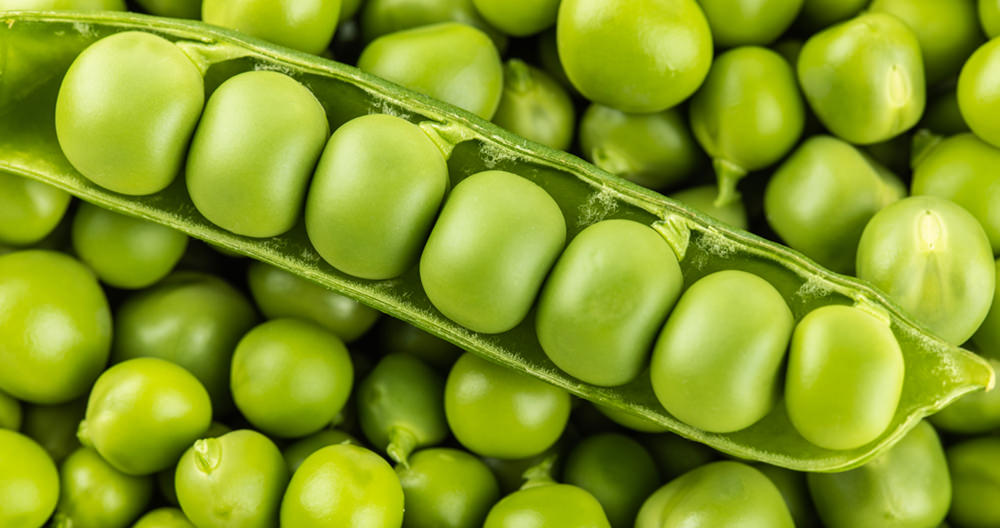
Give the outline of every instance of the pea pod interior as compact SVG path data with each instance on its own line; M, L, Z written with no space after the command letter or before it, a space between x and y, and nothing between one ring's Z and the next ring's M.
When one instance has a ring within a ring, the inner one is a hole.
M159 19L130 13L68 13L26 12L0 14L0 170L52 184L92 203L179 229L187 234L290 271L417 326L484 357L555 384L583 398L648 418L679 434L736 456L805 471L836 471L858 466L903 436L919 420L967 392L993 385L993 372L987 363L971 353L947 344L913 322L885 296L864 283L826 271L798 253L745 232L731 229L672 200L617 178L574 157L516 137L471 114L365 74L352 67L283 48L198 22ZM876 440L855 450L828 450L812 444L795 432L781 404L755 425L734 433L712 434L692 427L669 415L655 399L647 374L626 385L610 388L587 385L558 370L539 348L532 314L513 329L496 335L477 334L447 319L431 305L422 288L416 265L396 279L377 281L354 278L330 267L310 244L301 218L291 231L276 237L260 239L238 236L215 226L197 212L180 177L160 193L136 198L101 189L75 171L60 150L54 127L55 101L63 75L75 57L91 43L110 34L127 30L149 31L176 42L205 69L206 94L234 75L251 70L273 70L288 74L306 86L324 106L331 130L358 116L374 113L397 115L420 125L447 154L452 187L469 175L491 169L510 171L539 185L554 198L566 219L568 240L593 222L611 218L629 219L654 227L670 244L679 258L685 287L709 273L729 269L745 270L766 279L782 294L797 321L814 308L832 304L860 304L888 315L906 364L902 398L889 429Z

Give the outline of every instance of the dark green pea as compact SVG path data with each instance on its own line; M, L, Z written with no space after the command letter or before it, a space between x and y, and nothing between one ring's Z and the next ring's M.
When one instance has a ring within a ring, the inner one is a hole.
M707 18L715 46L725 48L746 45L768 45L784 33L795 19L802 7L804 0L699 0L699 4Z
M86 406L86 398L80 398L64 404L54 405L25 405L24 410L21 431L37 442L48 452L54 462L59 463L80 445L77 436L77 431L80 421L84 418Z
M324 447L346 443L361 446L360 442L348 433L334 429L327 429L303 438L284 448L283 455L290 474L295 472L305 459L313 453Z
M629 220L613 219L596 223L581 231L570 243L554 267L540 295L535 328L542 350L561 369L584 382L604 386L622 385L637 377L646 365L653 340L681 291L683 280L676 256L661 235L646 225Z
M602 169L648 188L659 190L671 187L689 178L702 163L702 155L681 113L675 109L649 114L628 114L600 104L592 104L584 113L580 121L579 137L583 156Z
M664 433L658 434L647 434L640 437L642 443L653 457L662 476L668 480L675 478L696 468L709 463L719 458L718 453L705 445L691 441L672 433Z
M136 3L146 11L153 15L176 18L201 19L202 0L136 0Z
M419 451L410 458L408 465L397 465L396 469L405 497L405 509L403 523L404 528L480 528L490 508L499 498L498 483L488 467L477 458L461 450L446 448L433 448Z
M566 89L573 94L579 94L568 78L562 65L558 53L556 33L555 27L540 34L536 40L536 59L535 63L548 73L550 77Z
M501 494L505 495L520 489L529 479L533 481L549 481L554 479L563 460L564 450L563 441L559 441L548 449L534 456L517 459L503 459L492 457L481 457L481 459L491 470L499 483Z
M440 215L421 256L420 277L426 294L435 307L450 319L476 332L499 333L512 329L523 320L532 306L546 276L563 248L566 234L566 224L559 206L546 191L529 180L508 172L494 170L473 174L455 186Z
M151 511L142 516L131 528L196 528L187 518L182 511L176 508L162 507Z
M113 467L91 448L81 447L68 456L62 463L60 470L60 494L53 525L57 528L126 528L144 511L152 495L153 482L151 476L133 476L122 473Z
M961 113L958 102L957 92L954 88L929 101L921 122L919 126L930 130L938 134L951 135L964 133L970 130Z
M399 353L411 355L430 365L440 369L448 370L463 352L459 347L400 320L387 317L376 330L380 347L388 353Z
M395 278L414 266L449 186L448 167L440 150L419 127L401 118L378 113L353 119L335 130L322 154L307 198L305 218L308 237L324 260L341 271L362 278L377 280Z
M216 89L206 104L204 114L194 135L187 161L186 180L191 199L198 210L212 223L240 235L259 237L277 236L291 228L297 221L310 176L326 140L329 129L323 107L308 89L287 75L271 71L250 71L231 77Z
M819 521L807 485L806 474L762 463L752 465L770 479L781 494L797 528L808 528L818 526Z
M41 527L51 515L56 506L59 495L60 480L55 464L42 447L28 437L13 431L0 428L0 506L0 526L11 527Z
M155 193L167 187L178 173L204 102L204 83L198 67L182 50L166 39L146 32L126 31L100 39L79 54L63 78L55 108L55 128L62 151L77 170L96 184L116 192L132 195L143 195Z
M202 9L202 20L210 24L231 28L246 34L309 53L318 54L324 51L332 40L336 28L341 7L341 0L242 0L238 2L232 2L228 0L203 0Z
M656 397L668 412L692 426L711 432L732 432L748 427L764 417L775 405L779 388L779 373L794 324L792 313L779 292L767 281L751 273L735 270L725 270L708 275L691 285L681 296L658 337L651 361L651 381Z
M565 483L577 486L591 493L601 505L612 527L616 528L632 526L637 513L644 500L659 486L660 478L654 460L647 450L634 440L621 434L608 433L586 437L570 452L563 474Z
M566 484L546 484L522 489L504 497L491 508L482 528L546 528L550 527L583 528L610 528L611 526L599 502L587 491L579 487Z
M964 441L953 445L946 452L953 493L948 519L955 526L974 528L990 528L1000 525L1000 510L994 506L1000 502L1000 437L988 436Z
M841 473L810 473L807 478L810 491L821 519L827 528L852 528L864 526L876 526L888 528L934 527L944 520L951 501L952 491L945 454L936 432L928 423L921 422L895 445L877 458L858 468Z
M826 128L839 137L854 144L872 144L889 139L912 127L919 120L925 105L925 80L919 44L916 36L904 23L894 16L881 13L868 13L815 34L806 41L798 60L798 78L809 105Z
M57 10L115 10L124 11L126 8L124 0L0 0L0 11L9 10L44 10L48 11Z
M35 244L52 232L62 219L71 200L71 196L62 190L43 183L7 173L0 173L0 243L21 246Z
M362 33L365 41L370 41L387 34L418 27L447 22L456 22L476 28L484 32L502 49L506 44L506 38L495 28L485 21L476 9L472 0L365 0L360 16Z
M741 198L737 197L723 205L715 205L719 193L717 185L705 185L674 192L667 196L680 202L721 222L740 229L747 229L748 223L746 208Z
M994 292L992 303L990 309L982 323L972 338L973 341L985 355L998 359L1000 359L1000 288L996 288ZM1000 285L1000 258L995 262L995 280Z
M800 16L803 25L809 29L819 29L847 19L857 14L864 9L870 0L804 0Z
M978 14L981 25L984 32L989 40L1000 35L1000 1L996 0L978 0Z
M992 116L1000 109L1000 95L994 73L1000 65L1000 40L993 39L979 47L963 65L958 79L957 92L958 103L962 116L969 127L979 138L993 146L1000 148L1000 126Z
M570 146L575 128L575 112L572 101L564 88L542 70L534 67L518 59L510 59L504 66L504 88L499 105L493 117L493 122L521 136L558 150L566 150Z
M22 421L22 411L20 402L16 399L0 390L0 429L7 429L15 431L19 431Z
M488 23L509 35L523 37L539 33L555 24L560 0L473 0L474 7Z
M984 391L978 391L963 396L929 418L930 422L937 428L946 432L964 434L981 434L1000 429L1000 389L995 385L991 389ZM988 359L995 372L1000 371L1000 361L992 358Z

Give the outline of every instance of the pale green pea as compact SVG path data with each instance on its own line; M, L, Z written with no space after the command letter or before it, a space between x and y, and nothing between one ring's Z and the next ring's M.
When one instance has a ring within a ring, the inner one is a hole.
M560 0L473 0L473 3L480 14L488 23L509 35L523 37L539 33L555 24Z
M930 422L937 428L946 432L962 434L985 434L1000 428L1000 388L996 384L992 389L966 394L929 418ZM1000 361L992 358L988 360L995 373L1000 371Z
M528 139L558 150L567 150L573 138L575 126L575 111L572 101L564 88L545 72L518 59L510 59L504 66L504 88L498 108L493 117L493 122L498 125Z
M62 190L43 183L7 173L0 173L0 243L18 246L35 244L53 231L62 219L71 201L71 196Z
M546 528L551 527L612 528L600 504L595 497L581 487L565 484L546 484L520 489L503 498L493 506L486 518L483 528Z
M120 472L103 459L93 448L81 447L67 457L61 464L60 473L61 489L53 526L57 528L124 528L130 525L145 509L152 495L153 483L151 476L133 476Z
M333 38L341 8L341 0L241 0L236 2L229 0L202 0L202 20L207 23L234 29L246 34L309 53L318 54L325 50Z
M1000 127L993 117L1000 108L1000 92L997 88L997 81L995 73L1000 65L1000 40L995 38L980 46L965 62L958 77L957 95L960 112L968 126L979 138L993 146L1000 148Z
M41 527L51 515L56 506L59 495L59 475L55 465L44 449L28 437L13 431L0 428L0 506L0 526L11 527Z
M1000 288L996 288L994 292L992 303L989 311L986 317L973 336L972 340L979 348L983 354L1000 360ZM995 276L996 282L1000 284L1000 259L996 260Z
M699 0L699 4L704 12L710 26L714 43L718 47L723 48L746 45L767 45L774 41L788 29L802 8L803 0Z

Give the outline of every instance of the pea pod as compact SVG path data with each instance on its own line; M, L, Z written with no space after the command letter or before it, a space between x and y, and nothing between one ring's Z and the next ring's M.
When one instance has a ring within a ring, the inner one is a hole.
M131 13L6 13L0 26L0 77L0 170L52 184L97 205L173 227L187 234L297 274L403 320L485 358L546 381L582 397L660 423L674 432L732 454L800 470L827 471L856 467L899 439L920 420L963 394L993 384L993 373L985 361L937 338L911 320L883 294L862 283L826 271L794 251L724 225L656 193L614 177L578 159L517 138L471 114L336 63L276 46L222 29L190 21L158 19ZM311 246L301 221L282 236L263 240L233 234L208 222L196 212L180 178L161 192L137 198L106 191L76 172L62 154L53 128L55 104L62 76L81 50L106 35L127 30L147 30L177 43L201 68L210 91L234 75L254 69L281 70L309 89L324 106L331 129L367 113L389 113L418 124L447 155L452 188L469 175L487 170L504 170L532 182L550 195L565 218L568 241L589 225L603 219L622 218L648 225L662 235L677 255L685 286L717 270L736 269L752 272L774 285L797 319L821 305L858 303L885 313L905 359L904 384L898 408L885 432L872 442L854 449L830 450L811 444L797 433L779 404L757 424L735 433L709 433L680 422L660 406L645 375L620 387L598 387L575 380L555 367L540 348L531 316L512 329L491 336L474 332L442 316L424 292L416 265L391 281L363 280L334 270Z

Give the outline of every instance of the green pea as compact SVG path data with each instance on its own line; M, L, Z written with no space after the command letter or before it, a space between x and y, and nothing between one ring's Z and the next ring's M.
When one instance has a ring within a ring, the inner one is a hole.
M53 404L67 402L86 393L107 362L111 340L111 315L106 297L91 272L76 260L60 253L42 250L27 250L0 256L0 366L0 389L17 399L36 404Z
M990 39L1000 35L1000 1L996 0L978 0L978 14L982 29L986 36Z
M473 0L474 7L488 23L509 35L523 37L539 33L555 24L560 0Z
M489 36L501 50L506 44L506 37L484 20L475 7L473 0L365 0L360 16L362 33L365 41L370 41L387 34L413 28L447 22L461 23L479 29Z
M34 244L40 241L52 232L62 219L71 200L71 196L62 190L43 183L7 173L0 173L0 243L21 246Z
M460 348L414 326L394 318L386 317L376 333L382 350L411 355L432 366L439 369L448 370L463 352Z
M1000 288L995 288L994 295L990 309L986 317L972 338L973 342L988 356L998 359L1000 359ZM1000 258L995 263L995 281L1000 284Z
M819 522L807 485L806 474L767 464L759 463L752 466L769 478L781 494L797 528L817 527Z
M570 397L566 391L519 372L466 353L455 364L449 374L445 389L445 411L448 424L456 439L469 450L479 455L508 459L525 458L542 453L556 442L566 427L570 411Z
M274 319L251 329L238 344L233 355L230 382L234 401L245 418L258 429L272 436L295 438L317 432L330 423L345 405L353 385L353 366L346 347L335 335L312 323L291 319Z
M746 208L742 200L737 197L725 204L715 205L718 194L718 187L714 185L702 185L671 193L668 197L682 203L723 223L739 229L748 229L748 221Z
M157 473L156 478L158 490L161 496L170 504L175 505L179 505L175 483L176 477L177 464L173 464L167 468ZM218 422L213 421L206 432L199 436L202 439L219 437L231 431L231 428Z
M974 392L961 397L930 418L931 423L937 428L950 433L969 434L978 434L987 433L1000 428L1000 389L995 385L990 390ZM992 358L988 359L995 372L1000 371L1000 361Z
M919 126L930 130L938 134L952 135L964 133L970 130L961 113L958 102L957 92L954 88L944 93L939 95L930 101L925 111L924 116Z
M571 82L587 99L625 112L644 113L658 112L672 107L690 96L705 79L712 61L712 35L704 14L694 0L658 0L621 4L613 0L563 0L560 4L557 22L557 40L559 57Z
M377 280L395 278L414 266L449 186L448 168L440 150L419 127L403 119L389 115L373 114L353 119L335 130L322 154L307 198L305 218L309 239L322 257L335 268L358 277Z
M804 0L800 16L800 20L807 29L819 29L847 19L857 14L867 6L870 0Z
M917 196L904 199L882 210L871 219L863 232L858 248L856 270L859 278L869 281L886 293L919 322L947 341L956 344L964 342L977 330L989 311L994 292L995 272L992 249L986 234L974 216L953 202L932 196Z
M180 272L170 276L155 286L127 298L118 309L115 320L115 332L112 356L114 362L143 357L155 357L173 362L192 372L208 391L216 414L222 414L232 409L229 381L232 354L242 336L254 325L256 318L253 307L243 294L218 277L194 272Z
M152 496L152 478L148 476L133 476L122 473L113 467L91 448L81 447L68 456L62 463L60 470L60 494L53 525L58 528L123 528L129 526L145 509Z
M948 518L953 525L971 528L988 528L1000 525L1000 511L994 506L1000 502L1000 440L995 435L966 440L948 447L946 454L952 485L952 500Z
M829 449L850 449L862 446L878 438L890 424L900 399L904 375L904 364L901 350L887 320L859 308L840 305L829 305L815 309L802 318L796 327L792 339L786 376L785 403L791 423L800 434L814 444Z
M448 318L476 332L499 333L512 329L523 320L532 306L546 276L564 246L567 226L558 205L546 191L529 180L508 172L494 170L476 173L457 184L444 206L421 256L420 277L426 294L435 307Z
M944 520L951 501L952 491L944 450L934 428L925 422L921 422L896 444L877 458L858 468L841 473L810 473L807 477L810 491L821 519L827 528L852 528L862 526L899 527L936 526Z
M725 270L708 275L691 285L681 296L657 339L651 360L651 381L656 397L666 410L683 422L709 432L731 432L747 428L762 418L773 408L778 395L780 370L794 323L793 315L779 292L766 280L745 271Z
M637 415L609 406L594 403L593 406L604 416L616 424L632 431L650 433L661 433L667 431L668 428L658 423Z
M647 434L640 437L642 443L653 457L662 476L669 480L709 463L719 458L717 452L703 444L691 441L672 433L664 432L660 434Z
M888 182L860 151L842 140L830 136L818 135L809 138L784 161L767 183L764 196L764 212L769 224L785 243L832 270L841 273L851 273L854 268L859 240L867 223L879 210L900 199L905 192L898 182Z
M499 105L493 117L494 123L523 137L558 150L567 150L572 140L575 127L575 112L572 101L564 88L544 71L515 58L508 61L504 68L504 88Z
M969 127L979 138L993 146L1000 147L1000 126L990 117L1000 106L1000 97L993 74L1000 65L1000 40L993 39L979 47L963 65L958 79L957 94L959 107L962 116Z
M499 104L503 87L503 69L497 49L486 34L472 26L449 22L399 31L377 38L364 49L358 61L360 69L429 96L454 105L486 119L492 118Z
M326 429L303 438L284 448L283 455L290 474L295 472L305 459L313 453L324 447L346 443L361 446L360 442L348 433L334 429Z
M854 144L870 144L890 139L917 124L925 105L925 79L918 40L912 31L896 17L881 13L868 13L815 34L806 41L798 60L798 78L809 105L826 128L839 137Z
M63 404L55 405L25 405L21 430L45 449L54 462L59 463L75 450L80 445L76 435L79 423L84 417L86 406L86 398L81 398Z
M696 139L712 158L720 188L719 203L726 203L734 199L736 183L750 171L761 169L776 162L787 154L799 140L805 124L805 109L791 67L779 54L766 48L754 47L740 47L721 54L715 61L703 85L691 100L691 127Z
M632 527L637 513L644 500L659 486L660 478L654 460L647 450L634 440L621 434L608 433L586 437L570 453L563 473L565 482L590 492L600 503L612 527Z
M107 284L117 287L134 289L147 287L166 276L182 257L187 245L187 236L177 230L145 220L126 216L83 202L75 214L72 230L73 247L80 259L94 270L98 277Z
M779 491L770 480L759 471L748 465L731 461L723 461L708 464L687 473L665 485L649 496L642 506L636 519L635 528L685 528L691 526L739 526L743 528L794 528L794 523Z
M571 242L554 267L540 295L536 320L536 332L544 353L561 369L584 382L604 386L622 385L637 377L646 365L653 340L681 291L683 280L676 256L663 238L648 226L630 220L614 219L596 223L581 231Z
M280 502L289 478L289 473L278 447L265 436L253 430L237 430L218 437L198 440L187 450L178 463L175 484L180 505L186 516L199 528L246 527L268 527L277 525Z
M403 523L406 528L480 528L490 508L499 498L498 484L488 466L477 458L461 450L446 448L433 448L419 451L410 458L408 465L396 465L396 471L404 493L406 506Z
M587 491L579 487L566 484L548 484L522 489L506 496L494 505L487 516L483 528L546 528L551 527L610 528L611 526L599 502Z
M9 10L44 10L48 11L59 10L113 10L124 11L126 8L124 0L0 0L0 11Z
M329 131L323 107L309 90L287 75L271 71L250 71L231 77L216 89L206 104L204 115L194 135L187 162L186 180L192 203L210 222L237 234L255 237L270 237L282 234L296 223L310 177Z
M55 127L60 147L70 162L81 174L97 184L115 192L131 195L147 195L163 190L171 183L179 171L204 103L204 83L199 69L182 50L169 41L147 32L125 31L100 39L80 53L68 70L60 87L55 110Z
M715 46L724 48L747 45L767 45L774 41L788 29L802 8L804 0L741 0L737 1L717 0L699 0L699 4L707 18Z
M22 411L20 402L16 399L0 390L0 429L6 429L16 431L20 429L22 418Z
M360 8L362 4L363 0L341 0L340 10L338 19L338 23L344 22L351 18L353 18Z
M0 502L3 506L0 510L0 525L12 527L39 527L43 525L55 509L59 495L59 477L55 465L44 449L31 439L14 431L0 429L0 471Z
M565 454L563 447L564 442L560 441L541 453L530 457L514 459L503 459L492 457L481 457L481 459L491 470L499 483L501 494L505 495L521 489L529 479L534 483L552 481L556 474Z
M548 75L571 93L578 96L578 93L568 78L562 65L558 53L556 32L555 28L550 28L539 35L536 40L535 48L535 63L539 65Z
M237 2L226 0L202 0L202 19L207 23L234 29L249 35L312 54L319 54L327 48L333 38L341 8L341 0L244 0Z
M151 14L159 16L178 18L197 19L201 19L202 0L136 0L136 3L143 9Z
M140 518L131 528L196 528L178 508L164 507L150 511Z
M308 457L293 475L282 500L280 518L282 526L306 526L320 528L399 528L403 523L404 496L399 480L393 470L386 461L376 454L364 448L350 445L335 445L323 448ZM315 490L324 490L320 495Z
M187 447L207 430L211 422L211 403L207 392L198 380L186 370L170 362L156 358L139 358L126 361L108 369L98 378L89 396L85 418L80 424L79 438L85 446L92 447L117 470L130 475L147 475L166 468L175 463Z

